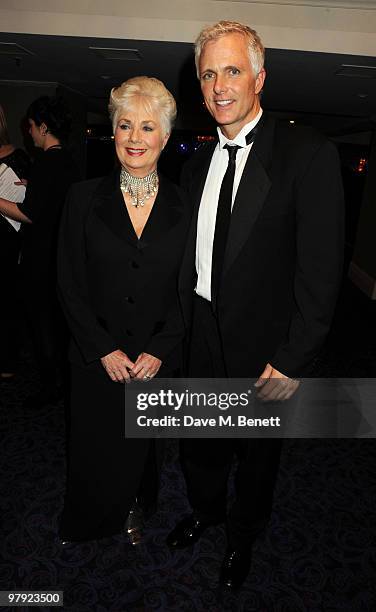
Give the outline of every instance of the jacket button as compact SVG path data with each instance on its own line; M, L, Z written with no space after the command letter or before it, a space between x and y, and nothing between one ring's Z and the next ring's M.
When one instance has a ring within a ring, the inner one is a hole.
M135 261L131 261L131 267L134 269L138 269L140 267L138 263Z
M134 298L131 296L125 296L124 300L130 304L134 304L135 302Z

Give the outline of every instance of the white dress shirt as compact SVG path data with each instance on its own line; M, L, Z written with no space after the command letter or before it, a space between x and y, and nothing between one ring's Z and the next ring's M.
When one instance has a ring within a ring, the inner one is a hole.
M246 145L246 135L256 126L262 115L262 108L255 119L245 125L233 140L227 139L217 127L219 141L214 151L208 172L202 196L198 216L196 250L196 269L198 277L195 293L211 302L211 279L212 255L217 209L220 190L223 178L228 166L229 155L224 147L227 143L231 146L237 145L241 147L237 152L235 173L232 198L232 207L247 159L253 144Z

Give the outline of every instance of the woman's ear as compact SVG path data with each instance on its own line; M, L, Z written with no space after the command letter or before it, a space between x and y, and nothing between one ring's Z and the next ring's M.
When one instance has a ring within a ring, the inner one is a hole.
M170 132L169 132L167 133L166 133L163 139L162 144L162 150L164 149L167 143L170 136Z

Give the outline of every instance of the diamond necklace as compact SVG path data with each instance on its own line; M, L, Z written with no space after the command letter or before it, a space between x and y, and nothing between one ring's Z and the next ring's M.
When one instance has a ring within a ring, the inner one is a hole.
M148 175L142 178L136 177L127 172L123 167L120 174L120 187L122 191L129 194L131 198L131 204L137 208L144 205L146 200L151 198L157 193L159 181L157 171L155 170Z

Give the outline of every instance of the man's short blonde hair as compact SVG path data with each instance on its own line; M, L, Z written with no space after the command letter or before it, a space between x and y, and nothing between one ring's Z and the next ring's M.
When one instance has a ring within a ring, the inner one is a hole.
M160 120L160 124L165 134L170 133L176 116L176 104L173 96L161 81L153 77L139 76L130 79L124 82L118 87L112 88L108 108L114 132L120 111L133 108L135 102L141 97L147 108L152 112L156 112Z
M213 25L208 26L201 31L195 42L195 59L197 75L200 79L199 68L199 60L204 47L210 41L216 40L222 36L235 33L241 34L246 39L248 47L250 62L256 77L260 72L264 66L265 50L260 38L255 30L252 29L248 26L235 21L221 21Z

